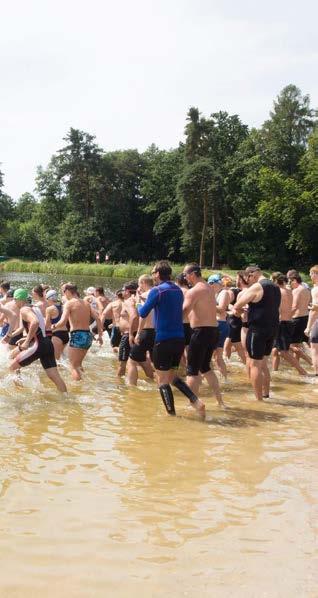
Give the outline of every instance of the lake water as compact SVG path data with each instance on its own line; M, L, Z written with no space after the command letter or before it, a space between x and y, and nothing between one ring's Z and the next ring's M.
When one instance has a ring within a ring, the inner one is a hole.
M229 383L223 389L229 411L219 411L205 387L202 392L207 408L207 422L200 422L176 391L177 418L167 417L154 384L141 380L135 390L116 378L116 361L106 340L104 347L93 346L85 362L85 380L80 383L72 382L65 363L59 367L71 393L68 399L59 396L37 364L23 371L23 388L17 388L7 370L7 360L4 350L0 351L0 557L1 561L0 596L40 598L121 597L297 597L316 598L318 594L318 552L317 548L318 490L317 460L318 384L305 382L286 368L274 375L273 400L258 404L254 399L242 367L234 360L230 367ZM64 278L44 275L11 274L6 276L16 286L32 286L39 282L57 285ZM97 278L74 277L80 288L103 283L108 289L121 287L123 281L105 281Z

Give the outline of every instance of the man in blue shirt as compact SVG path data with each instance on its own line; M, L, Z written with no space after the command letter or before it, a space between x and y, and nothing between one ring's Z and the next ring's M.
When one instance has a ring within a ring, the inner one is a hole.
M149 293L145 304L136 306L140 318L146 318L152 309L154 309L154 325L156 332L153 354L153 361L157 375L160 393L168 414L175 415L174 398L170 383L180 390L190 401L191 405L204 416L205 410L204 404L197 397L186 383L180 378L176 374L185 346L183 324L183 294L180 288L171 281L172 270L168 262L160 261L154 267L152 273L155 286Z

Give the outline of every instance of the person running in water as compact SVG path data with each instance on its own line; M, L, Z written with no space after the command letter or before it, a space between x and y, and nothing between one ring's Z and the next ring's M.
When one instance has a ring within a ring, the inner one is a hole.
M93 336L89 329L91 318L95 319L98 329L98 339L101 346L103 342L102 335L102 329L100 319L97 313L92 307L90 303L80 299L76 285L68 283L63 286L63 290L66 300L61 318L57 323L52 325L52 332L65 329L66 324L69 320L70 326L70 339L68 351L68 355L71 367L71 374L73 379L77 381L81 380L82 366L83 361L92 343Z
M32 295L33 305L40 308L42 314L45 319L45 315L47 306L47 302L45 298L44 292L45 292L42 285L36 285L32 290Z
M304 332L309 338L311 350L313 367L315 376L318 376L318 265L314 265L310 270L310 277L314 285L311 292L312 301L312 305L307 326Z
M151 289L144 305L138 305L137 310L141 318L146 318L154 309L154 321L156 333L153 354L153 361L156 372L160 394L168 415L176 415L172 388L171 383L189 399L191 405L204 417L205 411L205 406L182 379L177 376L177 370L184 351L183 308L183 294L180 288L171 281L172 269L167 261L158 261L152 271L155 287Z
M118 289L115 293L116 299L110 302L103 311L101 321L104 330L107 322L108 322L108 328L111 332L110 333L110 343L114 353L118 352L118 348L120 343L121 338L121 334L119 324L121 311L123 306L123 293L122 289Z
M307 343L308 339L304 333L308 323L309 309L309 305L311 298L310 289L302 283L302 279L299 273L295 270L290 270L287 274L288 281L292 290L293 297L292 312L292 320L293 324L291 344L291 348L295 356L298 360L301 358L311 365L311 359L306 353L303 348L303 343Z
M185 266L183 274L191 287L184 298L183 311L189 318L192 333L188 350L187 377L187 383L194 393L198 395L202 375L208 383L218 402L219 406L225 407L222 399L218 380L211 366L211 361L213 353L218 345L219 329L216 317L216 302L214 289L202 278L200 265L193 263Z
M305 376L309 374L300 365L298 361L290 351L289 352L293 330L292 313L292 308L293 298L291 289L287 287L287 276L279 272L274 272L271 277L272 281L279 287L281 295L280 312L280 319L277 337L276 337L272 354L273 358L272 362L274 371L278 371L280 356L299 372L300 375Z
M132 307L132 311L130 319L130 331L129 342L131 347L127 366L128 383L136 386L138 378L138 365L140 365L149 379L154 379L153 370L151 361L152 357L155 335L152 312L144 319L139 318L136 307ZM138 281L138 294L136 297L137 304L142 305L146 300L153 285L152 277L147 275L141 275ZM133 332L136 328L136 323L138 327L135 337Z
M270 374L267 363L267 357L271 353L278 329L279 323L279 310L281 299L281 294L279 288L271 281L265 278L257 265L246 268L246 274L249 280L251 286L247 289L241 292L236 302L233 307L234 315L240 315L248 302L248 330L246 342L248 357L247 364L249 376L251 380L255 395L257 400L262 400L269 397L270 381Z
M209 277L207 282L211 285L214 291L216 299L217 320L219 332L218 344L214 352L214 354L217 366L225 381L227 378L227 370L223 355L223 348L226 340L229 335L229 325L227 319L227 312L230 301L230 295L227 289L222 287L222 278L221 274L214 274Z
M60 392L66 393L67 389L65 384L58 371L54 354L54 348L50 338L45 335L45 321L39 306L27 306L28 292L24 289L17 289L14 293L14 298L20 311L22 321L26 334L24 338L19 341L18 347L12 351L11 356L13 360L10 366L10 371L15 371L30 364L39 359L44 370L49 379L52 381Z
M59 360L65 347L69 341L69 334L67 328L67 322L62 329L52 331L52 326L58 323L62 316L63 306L58 300L57 290L52 289L46 292L46 299L48 306L46 309L45 323L47 336L51 336L52 341L54 348L55 358Z

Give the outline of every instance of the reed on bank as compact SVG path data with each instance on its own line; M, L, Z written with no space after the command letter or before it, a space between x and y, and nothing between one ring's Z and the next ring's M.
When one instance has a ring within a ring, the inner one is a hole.
M21 272L71 275L99 276L109 278L116 278L135 279L142 274L151 272L153 264L146 264L131 262L124 264L101 264L79 263L65 263L61 261L29 261L17 259L11 259L4 262L0 263L0 272ZM171 264L172 266L174 275L181 273L184 266L183 264ZM203 275L208 276L216 271L207 269L203 269ZM224 273L235 275L235 270L224 270Z

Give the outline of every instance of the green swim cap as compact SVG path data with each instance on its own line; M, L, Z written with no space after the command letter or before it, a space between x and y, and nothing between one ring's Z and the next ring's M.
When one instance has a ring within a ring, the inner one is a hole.
M14 299L21 301L26 301L28 297L28 291L25 289L21 288L14 290L14 296L13 294Z

